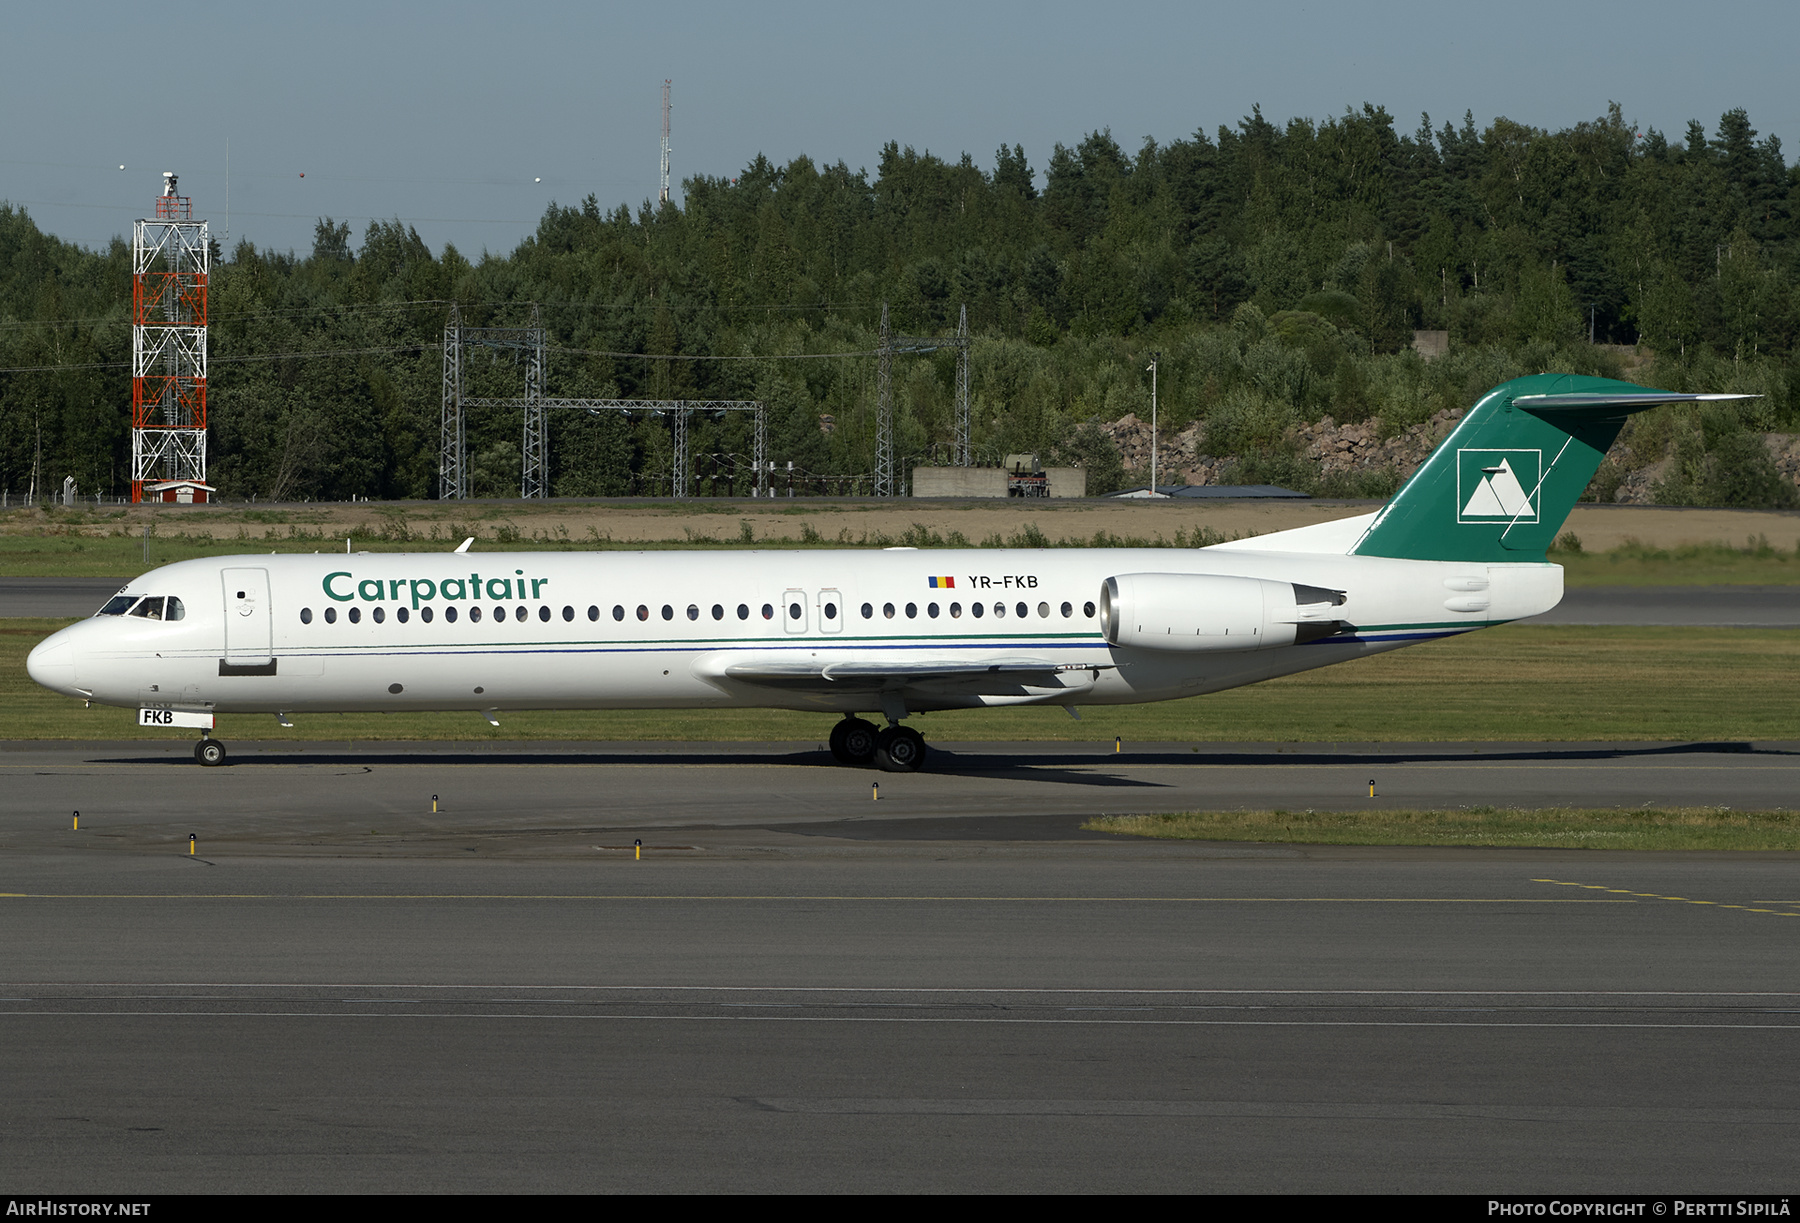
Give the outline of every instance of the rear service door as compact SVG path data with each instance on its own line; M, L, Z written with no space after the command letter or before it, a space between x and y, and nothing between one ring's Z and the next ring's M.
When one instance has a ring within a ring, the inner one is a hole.
M807 608L808 600L804 591L791 589L784 592L781 613L786 632L790 634L805 634L808 626Z
M262 568L228 568L221 572L223 593L225 629L225 663L235 666L265 666L272 663L272 611L270 604L268 571Z

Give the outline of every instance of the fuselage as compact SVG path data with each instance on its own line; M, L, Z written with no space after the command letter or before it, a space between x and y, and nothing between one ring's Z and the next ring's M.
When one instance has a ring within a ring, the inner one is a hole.
M892 683L904 712L1012 704L1085 705L1153 701L1222 690L1546 611L1561 598L1560 566L1439 562L1266 549L1249 542L1204 549L911 550L271 555L192 560L154 570L126 585L116 608L53 634L30 655L32 678L59 692L111 705L217 712L765 707L860 713L883 708L867 687L747 682L727 673L808 663L913 665L1025 658L1054 662L1061 675L1014 683ZM1338 630L1305 644L1196 652L1110 645L1102 620L1102 587L1120 574L1219 575L1307 585L1339 592ZM135 596L164 599L160 619L131 613Z

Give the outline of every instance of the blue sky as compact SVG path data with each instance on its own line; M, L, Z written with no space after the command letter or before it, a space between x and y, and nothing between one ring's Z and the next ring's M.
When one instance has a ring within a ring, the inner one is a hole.
M673 178L732 175L757 154L872 167L887 140L991 168L996 146L1021 144L1040 174L1053 147L1106 127L1128 149L1234 123L1257 103L1271 120L1329 116L1365 102L1385 106L1405 132L1428 110L1437 126L1470 110L1481 127L1499 115L1552 130L1598 116L1616 99L1629 119L1679 138L1691 117L1713 129L1723 111L1742 105L1760 133L1780 135L1790 163L1800 150L1800 92L1791 84L1800 6L1790 3L1409 3L952 3L924 0L901 6L769 0L762 4L360 3L317 0L301 6L70 3L10 8L0 59L0 198L26 207L42 228L82 245L101 245L147 211L169 168L221 238L227 224L227 141L231 240L306 252L317 216L350 220L357 240L373 216L412 223L434 249L507 252L532 231L549 201L637 205L656 193L661 80L673 79Z

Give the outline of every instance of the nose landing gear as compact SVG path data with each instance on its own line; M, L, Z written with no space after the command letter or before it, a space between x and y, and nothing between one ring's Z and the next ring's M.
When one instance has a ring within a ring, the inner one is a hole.
M224 765L226 758L226 750L221 742L208 736L202 738L196 746L194 754L196 760L200 765L210 767Z

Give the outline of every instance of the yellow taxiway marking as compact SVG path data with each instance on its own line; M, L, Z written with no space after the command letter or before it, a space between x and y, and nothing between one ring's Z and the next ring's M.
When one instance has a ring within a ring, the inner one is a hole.
M1790 917L1800 916L1800 913L1764 908L1661 894L1551 879L1533 879L1536 882L1618 894L1643 899L1654 899L1672 902L1709 906Z

